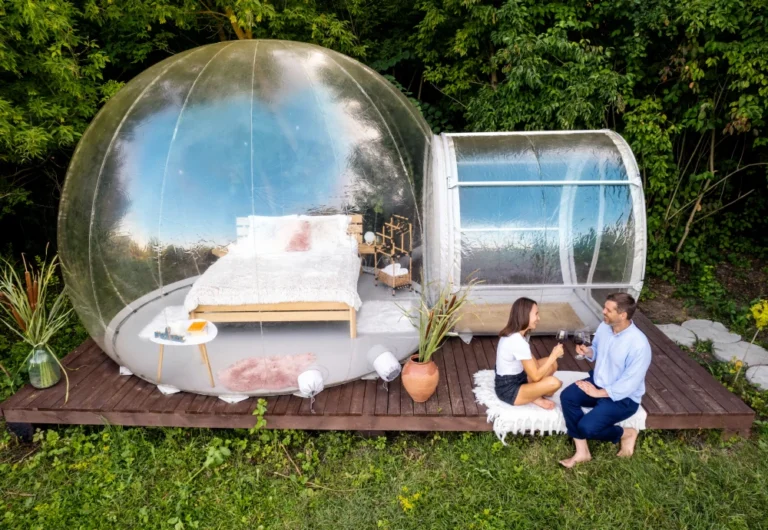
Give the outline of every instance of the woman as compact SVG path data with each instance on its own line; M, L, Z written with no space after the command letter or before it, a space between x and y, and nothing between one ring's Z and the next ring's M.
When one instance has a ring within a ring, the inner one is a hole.
M534 404L548 410L554 408L555 403L544 397L553 395L562 385L561 381L552 375L557 369L557 359L565 355L562 344L557 344L547 358L537 360L533 358L527 336L536 328L539 321L538 303L528 298L520 298L512 305L507 326L499 334L500 338L497 352L495 385L497 396L503 401L512 405Z

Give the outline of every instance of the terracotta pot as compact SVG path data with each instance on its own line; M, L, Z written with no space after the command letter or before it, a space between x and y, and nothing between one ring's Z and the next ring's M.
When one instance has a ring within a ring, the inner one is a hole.
M406 362L401 375L403 385L408 393L415 402L425 402L434 394L439 380L439 371L437 365L432 361L424 363L418 362L418 355L414 355Z

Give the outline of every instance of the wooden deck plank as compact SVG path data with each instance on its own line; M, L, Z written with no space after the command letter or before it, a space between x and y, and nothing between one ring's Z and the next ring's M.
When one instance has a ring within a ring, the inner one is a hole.
M438 366L440 374L436 391L438 408L437 411L438 415L443 416L452 415L451 402L451 398L446 372L444 347L443 347L433 355L433 359Z
M392 416L399 416L401 413L401 391L404 392L401 385L401 378L398 378L388 384L388 398L387 415Z
M242 414L251 415L256 408L259 397L253 397L229 406L227 410L227 414Z
M182 396L180 400L176 404L174 408L169 410L171 403L168 403L168 408L165 408L163 412L170 412L172 413L178 411L179 414L184 414L187 408L191 402L192 402L196 395L191 393L185 392L181 392Z
M456 416L463 416L467 415L461 388L458 371L459 370L455 358L455 352L453 346L456 341L448 341L442 349L445 371L441 373L441 378L447 378L452 414Z
M342 385L342 389L337 407L336 414L341 415L349 415L351 408L354 391L354 386L355 382L349 382Z
M287 395L267 398L267 428L382 430L466 430L487 431L493 427L485 421L485 409L474 402L472 375L478 370L494 368L498 337L474 337L470 345L453 338L433 357L440 371L440 382L434 395L426 403L414 404L398 379L390 384L387 392L379 381L356 381L329 388L317 396L314 415L309 410L309 400ZM228 404L217 398L182 392L168 396L162 395L153 384L132 376L120 376L116 366L91 341L82 345L63 360L73 380L70 402L63 404L63 385L40 391L25 387L0 406L8 422L47 423L67 423L199 427L252 427L256 419L250 413L256 406L257 398L250 398L236 404ZM635 321L650 339L654 357L646 379L646 393L642 402L648 413L647 427L668 429L709 428L748 431L755 413L640 315ZM566 355L559 363L560 369L587 371L591 365L574 359L573 343L566 342ZM546 356L555 342L553 337L532 337L531 349L537 359Z
M103 362L82 382L77 392L72 392L68 401L59 405L63 409L80 409L82 404L89 399L92 395L110 388L111 380L119 377L119 373L115 368L115 363L110 359L103 355Z
M107 411L109 412L113 411L115 407L125 396L134 391L136 387L142 380L134 376L129 376L124 384L111 396L105 393L97 397L92 404L93 410Z
M474 393L472 390L474 386L474 375L479 371L479 367L477 365L477 359L472 344L465 344L462 340L460 345L463 353L464 361L466 365L469 384L469 395L466 399L471 400L471 401L475 407L474 415L484 414L485 416L486 408L476 403Z
M658 364L648 369L658 380L665 389L680 403L687 414L701 414L701 410L689 397L684 394L684 390L678 389L678 384L685 388L679 379L659 368Z
M646 394L643 398L642 404L646 409L649 414L653 413L657 413L669 415L678 413L677 410L684 412L682 407L663 387L660 382L656 379L654 375L649 372L646 375Z
M324 414L325 407L328 397L329 391L323 391L315 396L314 405L311 399L304 399L299 411L299 415L316 414Z
M144 380L139 380L138 384L128 393L125 396L120 402L115 405L113 410L125 412L139 412L142 410L141 405L152 392L157 390L155 385Z
M323 391L316 397L315 408L315 414L324 414L327 402L329 395L329 391Z
M483 337L480 342L481 342L482 349L486 359L487 364L491 370L495 370L496 349L490 337Z
M324 415L332 415L336 414L338 404L342 389L342 385L336 385L329 389L324 411Z
M298 411L301 406L303 400L304 399L294 395L291 395L289 399L289 403L286 411L286 415L297 415Z
M389 395L388 388L385 388L384 381L380 379L374 381L376 387L376 391L375 404L374 415L388 415Z
M704 413L724 413L727 411L721 406L694 380L686 373L682 372L678 366L665 355L659 352L656 362L656 368L664 373L669 379L674 381L679 392L676 397L681 395L687 397Z
M186 411L186 412L194 414L198 414L205 405L208 396L200 395L195 395L194 399L190 403Z
M221 399L217 399L216 403L211 410L214 414L224 414L231 413L234 408L241 403L249 400L244 400L240 402L236 403L229 403ZM173 395L178 395L177 393ZM167 397L172 397L171 395Z
M371 415L375 414L375 410L377 389L376 381L372 380L364 380L365 388L365 395L363 403L363 415Z
M13 396L0 405L7 408L15 407L30 408L31 404L37 401L42 396L47 395L49 389L36 389L30 385L25 385ZM71 376L77 368L86 364L89 355L100 352L99 348L93 340L89 339L85 344L89 346L79 348L61 360L62 364L67 370L67 374ZM57 386L65 386L65 382L60 382ZM64 378L62 373L62 380Z
M414 415L422 415L435 416L439 415L440 408L438 392L438 388L426 402L420 403L414 403L410 397L408 399L411 401ZM440 370L439 365L438 366L438 370ZM435 359L433 355L433 360Z
M271 415L277 416L285 414L287 409L288 403L290 400L290 395L280 395L277 400L274 411Z
M169 395L165 395L158 390L150 395L143 404L142 409L143 410L151 412L160 412L172 406L177 405L183 398L183 393L179 392Z
M29 403L38 398L44 389L36 389L30 385L24 385L5 401L0 403L0 407L10 408L19 407L27 407ZM89 338L83 343L61 360L62 364L65 368L71 368L76 359L85 352L94 349L99 349L95 342Z
M81 355L71 363L71 369L69 372L69 390L70 398L72 398L81 382L85 381L87 376L97 368L103 364L105 355L98 354L98 350L94 347ZM63 405L66 394L66 388L65 384L57 384L38 396L38 398L30 402L28 406L35 409L45 409L58 408L59 405Z
M414 403L407 391L402 384L402 377L398 378L401 387L400 394L400 415L405 417L414 415Z
M472 390L473 385L468 365L464 348L465 344L462 340L452 341L453 359L458 377L462 401L466 415L476 416L478 411ZM474 357L472 354L472 362L474 367Z
M353 386L352 395L350 404L349 413L351 415L361 415L363 411L363 407L365 395L365 381L354 381Z
M484 352L481 339L477 337L474 337L470 344L474 353L476 361L477 366L479 370L486 370L490 369L493 370L494 366L489 364Z
M267 409L266 414L271 414L273 413L278 401L279 396L270 396L266 398L267 400Z

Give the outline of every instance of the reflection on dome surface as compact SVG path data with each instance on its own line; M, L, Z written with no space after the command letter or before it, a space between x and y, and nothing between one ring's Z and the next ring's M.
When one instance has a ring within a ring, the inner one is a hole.
M374 276L362 273L358 245L365 231L379 232L394 214L408 219L415 229L411 250L421 245L421 192L431 133L416 109L381 76L350 58L313 45L283 41L237 41L206 46L175 55L140 74L106 104L84 135L71 162L62 200L59 233L64 274L74 304L91 335L109 355L141 377L157 382L158 345L154 334L193 316L214 321L218 335L205 345L216 386L210 388L202 345L165 344L161 382L181 389L209 393L270 393L296 389L296 373L313 366L324 369L328 385L357 378L374 370L365 354L382 343L401 360L415 348L417 334L401 313L418 295L401 289L394 299L386 287L374 285ZM416 258L409 273L418 278L422 262ZM366 272L373 257L362 253Z

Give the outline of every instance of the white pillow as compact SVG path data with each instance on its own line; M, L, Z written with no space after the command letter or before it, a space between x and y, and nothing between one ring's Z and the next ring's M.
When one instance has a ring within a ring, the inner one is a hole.
M327 216L320 216L310 217L312 225L312 237L313 249L326 252L334 252L350 246L350 237L355 238L347 233L350 222L349 216L345 215L331 215Z
M269 254L282 252L287 243L284 239L283 227L289 223L297 223L298 215L273 217L271 216L249 216L250 224L249 229L248 244L256 254Z

